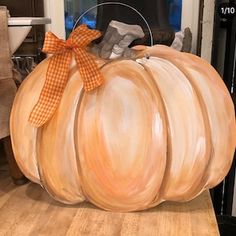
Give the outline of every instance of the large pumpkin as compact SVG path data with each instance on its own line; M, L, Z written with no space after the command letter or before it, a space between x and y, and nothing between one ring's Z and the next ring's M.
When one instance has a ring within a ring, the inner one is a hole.
M231 165L236 141L236 131L234 107L229 94L222 80L215 70L206 62L194 55L178 52L166 46L143 47L138 53L136 59L123 59L105 62L97 60L105 80L104 84L93 92L87 93L83 91L80 75L75 66L71 67L70 78L65 90L59 107L51 120L41 128L35 128L29 124L28 119L31 112L38 99L43 86L48 65L48 60L43 61L28 77L21 86L16 96L11 116L11 134L13 147L16 159L21 169L28 178L35 182L40 184L56 199L62 202L72 204L87 200L102 208L115 211L131 211L149 208L167 200L180 201L189 201L206 189L213 187L223 180Z

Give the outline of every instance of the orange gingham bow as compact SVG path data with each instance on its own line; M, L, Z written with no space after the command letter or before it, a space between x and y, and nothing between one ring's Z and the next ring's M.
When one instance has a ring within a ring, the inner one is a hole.
M39 127L46 123L53 115L59 104L64 90L68 81L69 71L72 58L74 54L77 65L79 71L83 81L85 91L90 91L102 84L103 78L96 63L86 49L86 48L90 42L100 37L101 33L99 31L88 29L86 25L79 25L70 35L67 41L59 39L51 32L46 33L44 46L43 47L43 52L54 55L48 59L50 60L46 75L46 80L37 103L32 110L28 121L34 126Z

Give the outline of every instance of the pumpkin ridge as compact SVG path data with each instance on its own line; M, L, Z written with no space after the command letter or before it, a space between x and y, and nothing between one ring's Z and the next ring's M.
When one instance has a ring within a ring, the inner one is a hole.
M158 65L156 64L159 63L163 62L165 66L163 67L161 63L158 68L163 68L162 71L167 70L167 66L168 66L168 73L170 73L170 70L173 70L172 74L174 71L178 72L182 79L178 81L182 81L183 82L178 82L178 86L179 86L184 83L187 87L185 88L186 90L188 86L189 93L191 90L191 103L193 102L197 105L198 109L194 112L198 111L198 117L199 125L201 125L201 132L206 133L205 122L203 122L203 117L201 109L200 111L200 106L198 98L196 92L195 92L193 87L188 81L186 77L178 68L168 61L165 60L160 58L154 57L150 57L150 61L146 58L143 62L144 66L149 70L149 73L156 76L156 82L158 87L159 87L158 78L156 73L157 69L154 70L154 65ZM173 165L175 165L176 161L172 160L169 165L169 168L167 164L166 172L166 178L164 178L163 185L165 187L164 191L162 188L162 193L167 199L164 200L176 200L180 201L180 199L186 200L193 196L193 192L198 192L198 187L196 186L200 184L200 182L201 182L199 178L194 177L194 176L189 169L189 171L186 169L187 172L189 177L190 177L192 182L190 183L194 183L190 186L188 183L187 185L183 182L181 185L180 182L176 182L175 185L171 184L172 188L176 185L183 188L184 186L184 189L180 189L175 193L174 194L173 190L170 196L168 195L169 193L166 195L165 191L169 192L170 191L166 188L168 182L166 181L170 181L169 176L169 171L172 170L173 172ZM183 163L179 165L183 167L180 168L182 169L190 165L191 168L196 165L196 160L198 164L203 161L204 161L203 157L199 160L200 155L195 149L194 145L189 143L190 144L186 143L186 139L185 144L190 148L188 152L189 152L189 154L194 151L194 159L188 158L183 152L182 157L184 159L181 159ZM194 137L199 139L201 137L199 132L195 134L197 135L191 136L183 136L186 137ZM166 89L163 84L160 92L163 97L164 94L162 94ZM171 119L173 123L172 116L173 118L173 114L169 114L167 119ZM169 152L167 160L168 164L169 158L173 158L170 152ZM169 109L170 101L166 103L165 104L166 108ZM180 173L179 171L178 178L177 180L180 181L183 176L181 178ZM165 83L164 76L162 79L163 82L160 81L160 85ZM171 133L169 131L169 137L172 136L172 130ZM170 149L171 143L169 141L169 147L168 152ZM204 156L208 156L206 152L204 152ZM183 93L182 87L178 87L182 91ZM191 129L189 126L190 124L189 122L187 127ZM176 128L172 129L175 133ZM201 170L201 173L204 174L203 170ZM204 141L204 146L205 148L206 144ZM179 168L181 167L177 167L175 168ZM167 80L171 81L170 79ZM194 180L196 183L193 182ZM178 76L177 73L176 76ZM177 156L174 157L177 158ZM147 63L150 62L149 64ZM159 72L162 73L164 72ZM187 103L189 104L188 107L190 103ZM176 145L175 148L176 150ZM182 172L183 174L183 169ZM165 97L166 95L163 98Z
M115 210L117 206L113 204L113 205L105 203L105 202L101 204L101 200L94 200L92 196L92 199L90 195L91 194L89 188L88 191L90 192L87 192L87 187L85 181L81 181L83 182L83 188L86 196L88 196L88 199L96 205L106 209L110 208L110 210ZM122 61L117 64L115 62L111 63L108 63L110 67L108 67L110 69L114 67L115 68L117 67L125 71L124 67L124 65L126 69L126 64L128 64L128 61L130 61L131 64L129 64L130 67L127 66L127 69L129 68L130 70L135 71L136 74L141 72L136 72L136 70L136 69L132 67L135 65L139 66L136 68L140 68L141 71L141 66L137 63L132 60L123 60ZM141 205L139 204L140 206L132 206L132 203L129 208L126 202L125 204L126 205L119 205L121 206L117 208L120 208L126 211L128 210L129 211L142 208ZM145 81L145 86L148 86L147 88L152 88L152 90L151 90L153 94L155 93L156 100L157 98L157 96L152 87L150 84L150 80L148 78L147 80L148 82ZM103 89L103 86L107 86L106 85L102 85L101 88L100 88L93 93L99 93L100 89ZM152 190L154 194L155 191L154 197L157 194L158 190ZM87 93L83 95L93 96L92 93ZM146 72L143 70L143 66L142 68L143 74L144 72L146 77L147 76ZM100 102L96 101L96 106L100 105L98 103ZM86 179L89 174L87 170L86 175ZM128 78L132 81L133 78L131 77L126 77ZM83 109L83 110L87 108L81 107L80 110ZM84 176L86 174L83 174L85 170L81 172ZM92 142L95 146L96 141ZM152 202L152 198L149 203L149 201L148 205ZM127 71L126 74L128 73L129 75L129 70L126 70ZM81 144L80 147L76 147L79 148L77 149L82 148ZM105 67L104 67L106 71L107 69L106 65ZM83 126L84 128L83 124L80 124L82 128ZM99 97L100 99L102 95L99 95ZM128 199L124 201L127 202L129 200ZM112 77L108 77L110 81L110 79ZM88 107L91 107L91 105L88 105ZM114 189L112 191L114 190L117 191L113 186ZM160 104L157 106L159 107L161 105ZM94 155L93 159L96 158ZM83 167L84 165L84 160L83 162ZM120 199L121 203L122 204L122 201ZM80 157L80 161L81 163L81 159ZM147 202L145 205L147 206ZM158 99L158 104L159 102L159 100ZM116 70L119 71L119 69ZM140 77L139 77L140 79L142 78ZM163 122L165 122L164 119ZM128 188L127 191L129 191ZM145 206L142 207L145 208ZM130 72L133 73L134 73L134 72ZM158 188L159 190L159 185ZM78 123L79 124L79 120Z
M38 162L41 168L40 169L41 178L45 189L53 198L61 202L69 204L74 204L85 200L81 190L81 186L76 165L72 166L72 163L76 161L74 156L75 154L75 149L71 147L68 151L64 148L60 149L63 144L67 146L71 145L71 141L73 136L73 128L65 123L64 118L68 122L74 121L75 106L78 102L78 97L82 88L82 80L80 80L80 75L75 65L71 69L68 82L65 89L58 108L53 117L42 127L38 129L40 130L37 143L39 144L37 158L38 156ZM66 170L70 171L74 174L72 176L65 176L66 173L62 173ZM62 119L63 114L62 113L66 105L67 107L66 113L68 115ZM67 106L69 99L70 105ZM66 139L64 142L64 134ZM57 147L58 143L60 147ZM57 161L58 157L60 161Z
M15 121L15 116L23 114L25 116L28 111L24 112L25 107L24 102L27 102L28 98L30 101L35 100L34 95L31 99L30 94L30 92L40 87L44 86L41 81L46 80L45 79L46 71L40 72L43 67L48 65L49 61L50 60L46 59L40 63L31 74L27 76L27 77L23 82L17 92L12 108L10 120L10 127L12 146L16 161L20 168L27 178L36 183L41 183L37 166L36 159L36 139L34 143L32 137L36 138L37 133L37 129L28 125L27 116L23 122L23 126L19 126L17 118ZM23 145L22 142L22 136L27 136L27 135L31 136L29 140L23 139ZM19 136L21 141L19 145L17 142ZM29 89L31 91L25 94L23 93ZM37 77L42 78L40 82L40 80L36 79ZM31 76L35 76L36 78L31 78ZM21 128L24 127L24 130Z
M166 157L167 155L166 162L166 166L168 166L168 156L170 152L171 154L171 144L170 146L171 140L168 134L170 132L169 129L169 122L167 114L166 106L164 105L164 101L161 95L160 89L155 81L153 74L149 71L151 70L143 64L137 61L138 58L134 60L143 67L149 76L152 82L152 84L155 88L157 93L159 94L160 102L162 104L162 108L164 112L165 122L166 122L167 136L167 150ZM150 207L153 207L166 200L162 198L163 192L163 187L164 181L162 181L160 188L157 192L156 196L155 197L150 205ZM163 180L165 179L167 168L165 168L165 170ZM148 57L147 59L149 59Z
M161 94L161 93L157 84L155 81L153 74L149 68L144 64L140 63L148 73L156 87L159 94ZM166 175L169 175L168 170L168 168L165 169L164 179L161 185L159 192L159 198L163 200L161 201L165 201L168 200L160 197L163 196L163 186L165 186L165 179ZM168 139L167 146L167 157L170 155L172 151L171 146L172 141L170 137L170 132L169 128L166 130L168 130L167 141ZM169 122L166 109L166 106L164 105L164 101L161 95L160 95L163 105L165 112L166 122L168 126L167 127L169 127ZM156 201L156 198L155 198L151 207L153 207L159 204L159 203L154 202ZM167 158L167 167L168 166L170 165L170 161L169 158ZM186 198L188 199L183 199L183 201L193 199L191 198ZM201 185L201 182L198 184ZM169 160L169 165L168 163ZM199 194L198 192L197 195ZM147 59L149 59L148 57ZM197 193L197 190L196 191Z
M201 93L195 83L191 78L191 76L188 72L184 67L184 66L179 63L177 63L169 57L169 59L168 61L179 69L185 76L193 88L198 99L201 107L202 108L201 110L203 117L205 126L205 130L206 140L208 140L209 144L210 145L206 145L207 150L208 149L206 156L210 156L208 158L208 163L204 166L205 170L204 169L204 174L201 179L202 179L199 183L199 187L196 187L196 189L195 193L189 194L192 196L185 199L183 199L183 201L187 200L191 200L203 192L206 188L205 183L206 185L208 173L208 166L211 161L212 154L213 150L210 125L209 117L208 117L206 105L203 98Z
M211 161L209 164L208 179L205 188L210 188L221 182L230 168L232 162L235 149L236 139L236 129L234 105L226 86L216 70L204 60L194 55L187 53L181 53L167 47L156 46L149 50L151 54L160 56L169 60L175 61L179 64L184 64L193 76L192 79L200 78L202 82L196 79L196 84L200 86L205 93L201 92L208 104L207 109L208 116L210 121L211 129L213 133L212 138L212 144L216 150L212 150L212 156ZM225 147L218 148L222 145L222 135L224 135L224 140L227 140ZM173 52L177 56L173 57ZM217 114L221 111L222 115ZM214 110L210 110L213 106ZM209 89L209 92L205 89ZM217 128L216 132L214 128Z
M216 93L216 89L219 94L222 100L224 99L224 106L227 106L227 109L220 111L223 112L227 112L227 117L229 125L229 130L225 130L225 126L223 132L228 132L228 137L224 137L228 140L227 154L228 160L223 163L224 165L222 170L222 166L216 170L216 169L212 170L212 166L216 165L217 161L214 159L217 159L217 155L220 156L226 156L226 154L215 153L215 150L212 150L212 156L211 160L209 164L210 168L208 172L208 179L205 188L210 188L221 182L225 176L225 173L229 171L232 161L235 148L236 140L236 130L234 106L229 93L226 86L223 81L213 67L208 64L205 60L198 57L194 55L187 53L174 52L179 56L174 58L171 54L174 50L169 48L156 46L155 47L154 51L150 53L158 54L157 49L160 53L161 57L166 58L171 61L175 61L176 63L180 64L184 63L188 69L191 69L191 73L195 72L195 77L192 77L192 81L196 77L202 76L207 81L207 87L211 92L212 100L215 99ZM210 121L210 115L209 104L208 106L207 113ZM214 113L216 113L219 105L211 104L216 106ZM214 128L214 123L212 123L214 120L211 121L213 128L209 127L212 129ZM196 81L199 86L201 84ZM215 176L212 177L213 172ZM202 95L206 95L203 92ZM218 146L216 143L214 146ZM214 137L212 135L211 139ZM231 131L234 130L234 132Z

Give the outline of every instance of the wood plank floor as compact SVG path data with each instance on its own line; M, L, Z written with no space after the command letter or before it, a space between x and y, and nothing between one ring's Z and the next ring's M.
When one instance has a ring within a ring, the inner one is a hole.
M114 213L103 211L88 203L79 204L74 206L68 206L58 203L50 198L50 196L38 185L31 183L18 187L14 186L6 169L0 166L0 236L25 236L29 235L36 236L47 235L54 236L63 236L67 235L72 236L76 235L109 236L123 235L134 236L150 236L154 235L161 236L212 236L219 235L217 226L208 191L204 193L193 201L186 203L165 203L152 209L146 211L134 213Z

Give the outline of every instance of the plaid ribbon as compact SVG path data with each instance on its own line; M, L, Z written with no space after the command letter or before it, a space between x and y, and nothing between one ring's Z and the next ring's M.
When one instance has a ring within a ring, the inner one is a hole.
M96 30L89 30L86 25L79 25L70 35L66 41L59 39L51 32L46 32L45 41L43 48L43 52L53 54L53 56L49 58L50 62L46 74L46 79L38 101L31 112L29 118L29 122L36 127L40 127L50 119L56 110L61 100L63 92L68 81L70 66L73 55L74 55L77 65L79 71L83 81L85 91L90 91L101 85L103 81L103 78L96 63L91 56L86 50L86 48L90 42L102 36L100 32Z

